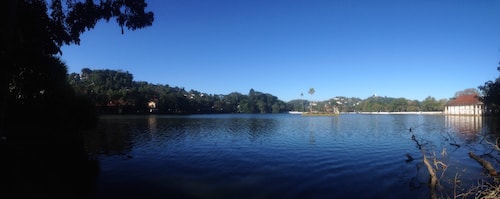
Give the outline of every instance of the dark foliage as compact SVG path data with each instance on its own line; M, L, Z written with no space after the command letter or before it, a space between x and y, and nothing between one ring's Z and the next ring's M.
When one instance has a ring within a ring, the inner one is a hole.
M204 93L194 90L187 91L183 88L173 87L166 85L151 84L147 82L140 82L133 81L133 75L127 72L112 70L91 70L85 67L80 74L73 73L68 76L68 81L78 93L88 96L94 102L99 113L109 113L113 114L120 113L142 113L181 114L214 113L282 113L288 110L285 103L273 95L255 91L251 89L248 95L241 94L236 92L225 95L216 95ZM150 102L155 103L155 107L149 107Z
M498 77L497 77L495 81L486 81L484 85L480 86L479 87L482 93L482 100L488 112L489 113L496 116L500 116L500 76ZM498 67L497 70L500 71L500 67Z
M121 27L133 30L151 25L153 21L153 13L145 11L146 3L142 0L118 0L94 1L90 0L80 1L67 1L55 0L51 1L37 0L24 1L14 0L9 0L1 2L2 20L0 57L2 63L0 71L1 80L0 88L2 112L1 110L0 127L4 137L8 128L20 120L13 115L24 113L34 113L45 114L61 106L65 110L74 107L72 103L86 101L72 98L77 98L72 91L66 80L67 76L66 66L57 58L61 46L67 44L79 44L79 38L82 33L93 28L100 19L109 20L114 18ZM73 115L77 118L69 124L82 121L84 124L75 125L82 127L86 126L81 114L66 111L66 116ZM25 123L22 127L30 126ZM88 112L82 115L90 115Z
M0 155L2 159L1 182L0 198L85 198L88 191L82 191L81 183L91 180L97 164L89 158L83 146L82 131L94 125L97 117L89 97L76 94L68 83L66 67L59 57L61 45L78 44L82 33L93 28L97 21L115 18L120 26L133 30L152 25L153 13L144 11L146 3L140 0L106 0L99 1L87 0L83 1L71 0L64 1L60 0L47 1L43 0L5 0L0 2L1 23L0 62Z
M410 100L403 98L397 98L373 96L363 100L359 98L336 97L329 100L312 102L304 99L292 100L286 103L280 100L276 96L251 89L247 95L236 92L224 95L217 95L204 93L194 90L187 91L183 88L132 80L134 76L128 72L107 69L99 70L92 70L88 68L83 68L80 74L75 73L69 74L68 80L71 85L79 94L87 96L93 101L99 113L106 114L113 114L122 113L133 114L142 113L181 114L214 113L283 113L290 110L303 111L315 110L322 111L327 107L336 106L340 111L351 112L374 112L381 111L394 112L417 111L443 111L446 99L438 100L429 96L424 101ZM148 102L155 102L157 107L154 111L148 106ZM462 93L468 90L457 92Z

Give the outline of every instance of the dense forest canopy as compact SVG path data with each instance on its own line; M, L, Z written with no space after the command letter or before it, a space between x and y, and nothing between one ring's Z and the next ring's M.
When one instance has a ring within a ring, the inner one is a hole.
M127 72L112 70L91 70L85 67L80 74L75 73L69 74L68 79L69 82L77 92L89 96L97 106L98 111L102 113L149 113L153 112L175 114L208 113L282 113L287 111L286 103L280 100L275 96L250 89L247 95L235 92L226 95L216 94L208 94L193 90L188 91L183 88L166 85L153 84L146 82L133 80L133 75ZM150 101L156 104L151 108Z

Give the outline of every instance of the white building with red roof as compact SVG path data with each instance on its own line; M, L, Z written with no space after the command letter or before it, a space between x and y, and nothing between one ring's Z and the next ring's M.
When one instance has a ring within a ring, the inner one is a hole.
M475 94L469 94L465 95L462 95L457 97L453 100L450 101L445 105L444 114L451 115L473 115L478 116L483 115L484 111L484 104L479 100L479 96Z

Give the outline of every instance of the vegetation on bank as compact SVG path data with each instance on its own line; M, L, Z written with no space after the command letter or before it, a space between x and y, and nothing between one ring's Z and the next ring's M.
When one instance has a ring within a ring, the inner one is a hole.
M491 80L484 83L484 85L479 86L479 88L482 92L481 99L485 105L487 109L487 111L493 115L498 116L500 116L500 75L493 81ZM497 67L497 69L500 73L500 67Z
M422 101L403 98L398 98L383 96L372 96L365 99L350 97L339 96L323 101L312 101L304 99L297 99L286 102L271 94L259 92L252 89L246 94L235 92L227 94L209 94L194 90L188 91L181 87L172 87L168 85L154 84L143 81L134 81L131 73L118 70L92 70L85 68L79 73L68 74L68 82L79 95L86 96L95 104L98 113L151 113L150 101L156 104L154 112L168 114L224 113L284 113L290 111L312 112L314 111L323 112L334 107L341 112L426 112L443 111L447 102L461 95L474 95L481 96L480 100L482 100L487 108L487 112L497 116L500 112L500 77L493 81L488 81L478 89L470 88L459 91L450 99L439 99L429 96ZM307 92L312 96L315 92L314 87Z
M412 100L404 98L400 98L373 96L363 99L353 97L349 98L348 97L338 96L325 101L313 102L306 100L301 100L301 99L289 101L288 104L292 109L300 111L307 110L311 104L311 102L316 109L321 109L326 106L334 105L338 108L340 112L407 112L430 111L442 111L447 101L446 99L437 100L433 97L427 97L424 101Z
M0 171L0 198L88 198L97 174L98 163L90 158L84 145L83 134L84 130L91 128L97 121L93 103L86 97L74 92L67 80L67 67L60 58L62 45L80 44L80 34L93 28L99 20L115 20L122 29L134 30L150 26L153 21L153 13L145 11L147 5L144 0L125 1L119 0L84 1L62 0L2 0L0 4L2 26L0 43L0 155L3 167Z
M96 106L99 113L149 113L153 112L167 114L225 113L284 113L290 110L301 111L324 111L334 106L341 112L401 112L424 111L443 111L446 99L437 100L433 97L428 97L422 101L399 98L373 96L366 99L341 97L336 97L323 101L311 101L303 99L292 100L288 102L281 101L274 95L257 91L252 89L246 94L235 92L227 94L209 94L194 90L186 90L181 87L173 87L168 85L154 84L143 81L133 81L133 75L128 72L104 69L100 70L92 70L85 68L79 73L72 73L68 75L68 81L78 94L88 97ZM155 107L150 107L150 102L155 103ZM313 88L308 93L314 93Z
M124 112L151 112L148 102L153 101L158 102L158 111L165 113L260 113L283 112L289 110L302 110L307 105L312 105L311 109L321 109L321 103L327 103L339 106L341 111L389 111L434 110L442 108L432 97L421 102L401 98L373 97L364 100L340 97L322 102L311 102L300 99L286 103L281 101L275 96L251 90L248 94L232 93L225 95L206 94L193 90L187 91L182 88L151 84L146 82L133 82L131 74L112 71L108 74L95 76L95 81L87 81L93 77L78 77L74 74L67 75L66 65L59 58L62 45L80 44L80 34L92 29L99 20L115 19L120 27L134 30L150 26L153 21L153 13L144 11L147 6L144 0L125 1L121 0L80 1L60 0L48 1L40 0L2 0L0 6L4 27L1 31L0 60L1 64L0 71L0 153L4 167L1 171L1 181L5 186L0 187L0 198L86 198L87 188L91 188L97 165L93 161L89 161L87 152L83 145L81 131L91 126L95 121L94 107L99 107L102 112L120 110ZM494 113L500 113L500 78L480 86L484 102ZM80 187L83 183L90 187Z
M152 112L164 114L184 114L207 113L281 113L289 111L286 103L280 100L275 96L250 89L249 94L243 94L235 92L226 95L218 94L208 94L193 90L188 91L180 87L172 87L168 85L154 84L142 81L133 81L133 75L127 72L112 70L91 70L85 67L80 74L75 73L69 74L68 80L76 92L86 96L95 103L99 113L150 113Z

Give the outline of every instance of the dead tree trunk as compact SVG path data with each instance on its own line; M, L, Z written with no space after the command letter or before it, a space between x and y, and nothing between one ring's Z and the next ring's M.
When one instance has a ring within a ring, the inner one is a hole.
M430 176L429 183L430 197L431 199L435 199L439 198L437 196L436 188L438 181L437 177L435 172L425 155L424 153L423 157L423 161L426 166Z
M475 160L479 163L487 170L488 170L490 176L497 176L497 172L490 162L481 158L473 153L474 152L469 152L469 156L473 159Z
M428 171L430 176L429 183L430 199L437 199L438 197L436 188L439 182L437 176L436 177L436 172L426 157L425 152L425 151L420 143L419 143L414 134L413 133L411 139L416 143L418 148L421 152L423 156L423 162L425 165ZM411 133L411 129L410 127L410 131Z

